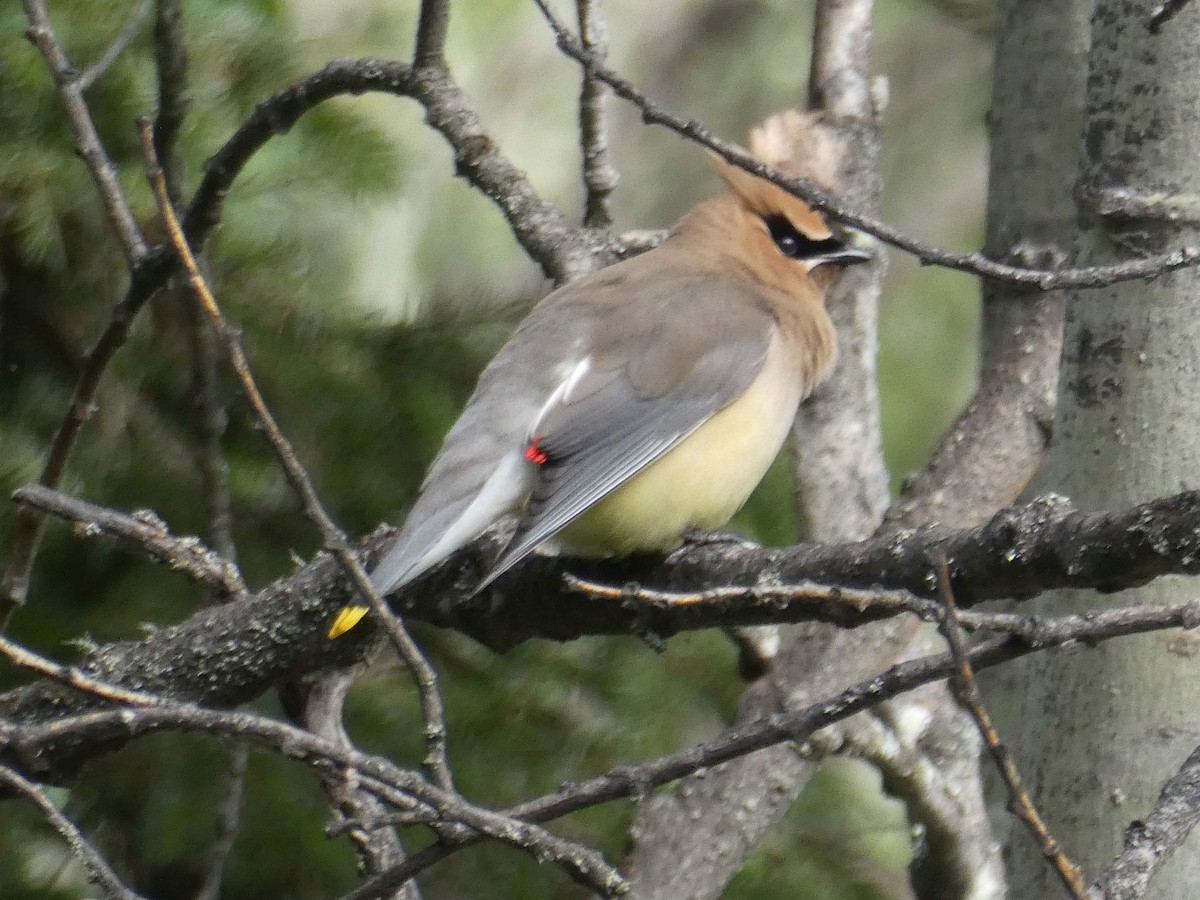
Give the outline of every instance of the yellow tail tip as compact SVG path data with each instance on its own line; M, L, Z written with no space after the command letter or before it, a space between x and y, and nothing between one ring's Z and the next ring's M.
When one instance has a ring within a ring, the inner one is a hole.
M340 609L334 618L327 632L327 637L331 640L336 639L350 630L369 612L369 608L364 606L350 606Z

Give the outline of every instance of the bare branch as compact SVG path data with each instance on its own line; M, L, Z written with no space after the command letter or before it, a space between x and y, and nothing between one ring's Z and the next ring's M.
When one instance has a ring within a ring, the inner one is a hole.
M1092 900L1138 900L1144 896L1153 876L1182 844L1200 819L1200 747L1189 755L1175 775L1164 786L1152 811L1144 819L1130 823L1124 838L1124 848L1095 881L1087 895Z
M226 321L197 266L172 208L155 154L148 123L143 119L140 128L150 179L161 213L196 297L228 355L244 395L251 407L289 483L300 500L306 516L320 531L326 548L333 554L386 631L395 648L416 682L424 716L427 747L426 765L436 783L447 790L453 785L446 759L444 716L436 674L399 619L391 612L375 590L344 534L329 516L291 444L283 434L256 385L237 332Z
M134 709L104 710L71 716L46 726L4 724L0 729L0 748L19 747L31 759L62 740L93 744L124 740L165 731L197 732L250 743L305 763L323 772L352 771L371 791L377 791L383 799L405 806L416 804L426 807L434 820L462 824L483 836L515 847L542 861L550 861L563 868L568 874L604 896L617 896L623 891L624 879L597 853L505 813L494 812L471 804L455 793L444 791L381 757L369 755L350 747L342 747L308 731L257 715L209 710L190 704L164 700L157 704Z
M1108 591L1139 585L1164 573L1200 573L1200 493L1188 492L1116 513L1075 511L1063 497L1051 497L1001 511L982 527L960 530L934 524L854 544L800 544L775 550L730 543L687 546L667 558L641 557L596 561L532 558L491 591L474 597L473 590L503 538L496 534L481 540L394 597L392 602L406 615L460 630L497 649L508 648L535 635L564 641L585 634L649 632L667 637L681 629L818 620L849 627L876 617L870 608L860 614L847 604L803 600L783 602L769 595L771 587L805 584L897 588L928 596L932 588L930 560L943 553L951 562L955 591L962 606L1007 597L1023 598L1057 587L1092 587ZM698 603L660 608L640 603L621 603L580 594L561 581L564 572L611 585L635 584L678 593L704 591L714 584L728 586L719 603Z
M223 600L247 599L249 592L235 564L206 547L197 537L173 537L164 522L150 510L142 510L129 515L37 485L30 485L19 489L13 497L22 503L65 520L78 523L80 534L89 537L101 534L111 535L143 551L151 559L183 574L200 584Z
M1126 831L1123 850L1091 886L1088 896L1092 900L1137 900L1144 896L1151 880L1159 869L1179 848L1200 819L1200 747L1190 754L1178 771L1164 786L1152 811L1144 819L1132 822Z
M449 21L449 0L422 0L420 10L414 53L414 68L435 67L445 69L444 53Z
M556 17L543 0L534 0L553 27L559 47L582 65L586 65L618 95L640 109L644 122L663 126L711 150L723 159L773 183L803 199L817 210L917 257L921 262L1044 290L1101 287L1125 281L1152 278L1179 269L1193 266L1200 262L1200 247L1185 246L1169 252L1102 266L1047 269L1037 269L1011 265L991 259L980 251L967 254L955 253L914 238L895 228L844 206L806 179L790 178L760 163L742 149L718 138L696 120L684 120L664 111L620 76L605 67L587 52Z
M1069 858L1051 834L1024 786L1011 755L994 728L975 680L964 637L957 620L957 611L951 586L948 566L944 558L937 563L937 579L940 597L947 613L943 623L943 631L956 666L955 680L960 698L975 721L981 736L1008 789L1013 809L1037 840L1044 856L1054 866L1067 890L1075 900L1086 900L1081 871Z
M0 717L0 758L16 756L15 768L26 770L50 748L68 745L106 746L163 730L196 731L243 743L247 741L309 764L323 772L341 777L350 772L384 800L404 808L423 806L429 814L426 821L459 823L484 836L518 847L542 861L549 860L563 867L568 873L607 897L623 892L623 880L598 854L535 826L467 803L457 792L444 790L380 757L369 756L348 745L256 714L220 712L141 691L133 691L40 656L0 636L0 652L20 667L44 674L75 692L74 701L86 695L90 702L72 702L67 695L59 695L57 707L64 715L46 724L29 723L21 714ZM115 710L106 707L111 702L123 707ZM104 708L93 712L98 702Z
M239 743L229 748L225 778L217 808L217 821L216 834L205 853L204 878L196 895L196 900L219 900L223 875L239 827L244 796L245 778L248 760L248 750L245 745Z
M961 663L950 654L938 654L900 663L833 696L791 711L773 714L729 730L717 738L654 760L616 768L603 775L566 785L559 790L506 810L506 814L525 821L545 822L600 803L627 798L644 798L656 787L701 770L709 770L725 762L788 741L803 742L818 731L915 688L955 675ZM1027 642L1001 638L990 638L965 649L965 659L977 670L1068 643L1102 641L1115 636L1111 630L1120 617L1103 612L1061 619L1031 618L1037 634ZM462 845L477 842L473 836L433 845L415 854L401 866L362 886L341 900L364 900L375 897L450 855ZM1188 616L1197 616L1200 604L1193 602Z
M105 701L135 707L156 705L161 701L159 697L142 691L129 690L97 679L77 667L59 664L34 653L0 635L0 653L16 667L37 673L58 683Z
M140 262L147 252L140 230L120 187L117 170L101 144L85 100L79 74L70 63L51 26L44 0L22 0L29 25L26 35L42 54L58 92L75 138L76 147L94 181L115 232L131 267Z
M607 103L607 89L595 76L589 66L584 64L579 111L579 122L583 167L583 178L586 190L584 225L593 228L610 228L612 221L607 199L617 186L618 176L608 152L606 107ZM608 31L601 7L601 0L576 0L580 38L583 45L594 59L604 59L607 53Z
M112 64L136 38L149 14L153 0L141 0L133 14L110 44L97 60L78 76L78 87L81 92L86 91L105 73Z
M1008 597L1024 599L1061 586L1112 591L1137 586L1164 574L1196 574L1200 566L1200 492L1187 492L1116 513L1075 511L1061 498L1047 498L1003 511L979 528L960 530L934 525L853 544L799 544L789 548L763 549L750 544L685 547L665 560L652 556L589 561L535 556L485 594L475 595L474 586L505 539L500 532L486 535L390 599L407 616L461 631L494 648L505 649L534 637L568 641L584 635L652 632L663 636L702 628L822 620L848 628L896 613L900 605L892 600L864 605L854 587L902 589L923 597L932 590L930 560L943 553L951 562L955 589L963 606ZM289 588L319 600L307 613L307 627L289 620L287 626L323 630L337 609L353 601L351 583L326 584L328 560L320 556L301 570L258 594L259 602ZM565 577L569 573L590 582L636 586L630 589L691 593L704 602L658 604L612 600L613 588L600 597L578 592ZM387 528L367 538L358 549L370 559L393 534ZM1016 628L1004 614L989 613L979 626ZM46 490L28 485L13 494L20 501ZM835 585L824 598L812 592L814 586ZM216 628L209 615L188 621ZM322 656L328 664L347 657L331 652ZM839 588L855 598L855 603L838 599ZM313 653L312 634L304 639L305 652ZM274 616L277 610L259 609L257 614ZM726 586L710 593L713 583Z
M323 554L287 578L269 586L248 602L206 608L186 621L134 642L105 645L90 652L83 671L117 684L133 684L150 696L184 698L219 708L247 702L279 682L319 669L353 663L372 642L371 628L358 628L336 642L325 639L325 631L336 610L354 601L353 589L336 560ZM539 558L483 597L470 597L477 576L504 541L496 535L455 558L456 572L448 565L394 599L411 616L454 628L505 647L536 635L562 640L583 634L674 633L684 629L826 617L851 626L875 614L869 609L859 614L848 604L815 605L757 602L749 590L744 607L730 611L727 603L658 609L589 598L562 585L563 571L583 564ZM971 601L997 596L992 589L1032 591L1039 578L1087 586L1087 579L1116 588L1118 577L1149 578L1149 563L1116 558L1111 566L1091 564L1087 553L1058 555L1044 550L1054 539L1006 526L1007 513L975 532L941 531L958 539L920 543L917 538L930 529L862 545L799 547L784 551L745 550L729 560L696 558L683 570L678 562L657 566L668 574L661 583L714 583L730 573L721 566L735 563L773 579L810 565L809 575L847 572L847 582L929 588L930 556L953 546L964 550L963 535L981 537L996 529L1008 536L1015 561L1028 552L1049 554L1040 568L1009 571L989 586L985 571L977 582L970 566L956 561L955 586L966 598L968 585L975 587ZM1193 602L1173 605L1121 608L1052 620L995 613L977 624L1006 629L1017 637L985 640L991 652L1022 647L1043 648L1074 640L1084 642L1151 630L1200 625L1200 604ZM1179 541L1178 530L1195 536L1200 520L1180 518L1171 501L1158 501L1120 516L1073 513L1041 520L1050 534L1058 529L1087 546L1147 542L1162 571L1195 568L1199 548ZM38 683L0 694L0 717L12 723L53 721L82 707L52 684ZM83 760L104 752L111 746L67 743L28 759L11 743L7 752L34 778L65 777ZM369 562L389 543L389 532L380 530L360 548ZM592 564L620 577L635 574L636 559ZM995 548L979 556L1003 558L1009 550ZM1200 517L1200 499L1192 497L1192 517ZM655 571L655 565L643 563L643 575Z
M42 789L8 767L0 765L0 783L31 801L39 810L52 827L64 838L73 853L87 869L91 881L96 884L113 900L142 900L141 896L124 885L103 857L72 822L62 814Z

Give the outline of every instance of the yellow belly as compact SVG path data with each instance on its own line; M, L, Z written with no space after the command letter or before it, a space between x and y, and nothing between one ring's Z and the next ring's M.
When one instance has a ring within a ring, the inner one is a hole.
M664 551L677 547L688 528L719 529L742 506L774 460L790 428L800 396L800 385L773 360L745 394L713 415L689 437L596 504L557 535L555 542L562 553L585 555L623 554L635 551Z

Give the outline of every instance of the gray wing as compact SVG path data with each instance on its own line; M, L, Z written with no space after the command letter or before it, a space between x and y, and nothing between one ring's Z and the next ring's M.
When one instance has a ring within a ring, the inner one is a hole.
M560 380L559 371L571 361L572 347L582 343L587 321L562 315L543 305L536 308L485 369L462 414L451 428L392 547L370 575L377 590L385 594L400 587L474 539L499 518L518 510L528 495L533 479L532 466L520 457L530 426Z
M763 368L775 325L764 298L744 282L709 277L683 277L654 285L656 296L646 297L606 334L593 337L592 367L560 401L542 414L537 434L530 436L537 453L544 454L514 536L482 584L486 585L613 490L685 439L714 413L744 393Z

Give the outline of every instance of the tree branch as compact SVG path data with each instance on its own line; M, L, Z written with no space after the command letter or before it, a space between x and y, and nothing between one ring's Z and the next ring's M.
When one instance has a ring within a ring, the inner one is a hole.
M618 95L640 109L645 123L661 125L709 149L728 162L767 180L803 199L813 207L833 218L914 255L924 263L1045 290L1075 288L1101 287L1124 281L1150 278L1200 263L1200 247L1187 246L1168 252L1108 265L1049 269L1036 269L1006 264L989 258L980 251L967 254L956 253L914 238L887 224L842 205L807 179L790 178L759 162L742 149L718 138L697 120L684 120L663 110L635 88L632 84L606 67L586 50L556 17L543 0L534 0L550 23L561 51L583 65L587 66Z
M803 742L820 730L920 686L944 679L956 673L961 662L947 652L900 663L837 694L795 709L766 716L727 731L716 738L663 757L636 764L620 766L602 775L562 786L559 790L505 810L505 815L532 822L545 822L600 803L627 798L642 798L658 786L783 742ZM1025 640L993 636L964 650L964 657L976 671L1022 656L1078 641L1088 644L1117 636L1113 630L1124 614L1100 613L1056 619L1036 618L1029 621L1034 630ZM466 836L422 849L403 864L345 896L342 900L369 900L455 852L460 847L477 841L478 837ZM1200 602L1193 601L1188 612L1181 617L1167 616L1173 627L1200 616Z
M89 537L104 534L112 536L128 546L139 549L152 560L182 573L222 600L245 599L250 594L235 564L206 547L197 537L179 538L171 535L164 521L150 510L140 510L129 515L37 485L21 489L21 502L42 512L79 524L81 533Z
M579 130L581 143L584 185L586 189L584 224L591 228L607 229L613 225L607 199L617 186L618 175L609 155L607 129L607 90L588 68L584 65L579 107ZM599 0L576 0L580 38L583 44L594 57L603 59L607 53L608 31Z
M547 275L559 283L593 270L596 264L587 230L570 225L559 210L538 196L526 177L506 159L483 128L468 99L444 68L413 69L400 63L370 60L337 60L264 101L205 165L205 174L182 220L188 245L199 249L218 222L223 198L250 158L273 136L288 131L303 114L331 97L376 92L411 97L426 107L428 121L452 145L458 172L498 205L528 255L541 264ZM176 270L175 256L166 246L147 251L143 246L131 264L131 285L99 339L88 354L67 411L52 440L39 481L49 487L58 487L82 424L90 416L99 382L110 361L127 339L131 323L146 302ZM44 533L45 519L36 510L21 510L9 563L0 584L0 630L26 598L34 561ZM50 56L57 83L72 74L47 28L30 32ZM124 207L112 166L97 143L80 147L86 161L94 158L105 183L119 192L116 197ZM91 126L81 98L71 108ZM26 0L30 8L44 12L44 3ZM67 87L61 88L68 100L78 93Z
M134 708L86 712L42 726L2 723L0 730L0 757L7 757L14 748L28 760L65 741L93 744L120 742L165 731L196 732L250 743L332 774L347 769L384 800L401 808L425 807L432 821L463 824L483 837L509 844L543 861L555 862L571 876L605 896L614 896L622 891L623 879L599 854L548 832L539 826L471 804L452 792L444 791L383 758L345 747L299 728L258 715L204 709L193 704L166 700Z
M78 76L78 87L81 92L86 91L105 73L112 64L137 37L150 11L154 0L141 0L135 11L100 57Z
M1185 761L1177 773L1164 786L1152 811L1144 819L1132 822L1126 831L1123 850L1092 885L1088 895L1095 900L1138 900L1143 897L1153 876L1184 842L1200 818L1200 748L1196 748Z
M22 0L29 25L25 35L42 54L66 112L79 154L92 177L129 265L134 266L145 256L147 249L139 228L121 189L116 168L103 147L83 96L82 77L71 64L52 29L44 0Z
M669 562L633 559L587 562L538 557L480 596L471 595L477 579L503 542L501 535L487 536L392 599L406 616L459 630L495 647L508 647L536 636L565 641L586 634L672 633L707 627L818 619L850 626L892 613L836 601L815 603L757 596L751 585L843 581L849 585L884 585L929 595L930 559L942 552L951 560L953 583L963 605L1004 596L1027 596L1053 586L1122 588L1171 572L1195 572L1200 563L1200 493L1184 493L1118 514L1073 512L1062 502L1039 502L1000 514L985 526L964 532L933 526L886 539L843 545L802 545L777 551L748 547L683 551ZM332 642L324 634L335 612L352 601L353 590L335 560L323 553L291 575L271 585L246 602L206 608L180 624L162 629L139 641L108 644L89 652L80 671L119 685L136 684L144 693L225 708L250 701L275 684L324 667L352 664L370 644L373 630L361 627ZM1169 607L1139 607L1065 618L1056 630L1033 618L992 614L989 625L1009 628L1022 641L1038 646L1073 639L1082 641L1164 627L1195 627L1200 621L1195 603ZM684 590L725 581L750 585L741 599L657 608L582 595L564 583L563 572L583 569L616 583L636 581ZM53 721L87 706L57 684L39 682L0 694L0 718L12 724ZM34 778L60 778L110 746L67 743L26 762ZM356 548L369 566L388 543L390 531L381 529ZM47 489L31 485L16 492L19 499L44 494Z
M110 900L145 900L141 896L124 885L102 856L70 819L61 813L44 791L36 785L8 767L0 765L0 784L30 800L39 810L49 823L65 840L73 853L87 869L90 881L102 888Z
M333 554L361 597L373 611L414 680L421 700L427 745L426 764L435 783L447 790L453 786L446 758L446 739L442 701L435 672L399 618L393 615L379 596L344 534L325 509L312 482L289 441L283 434L257 386L236 330L229 325L201 275L170 204L162 171L158 164L148 122L143 119L140 129L150 179L160 211L196 298L227 354L241 388L289 484L300 501L305 515L321 534L325 548Z

